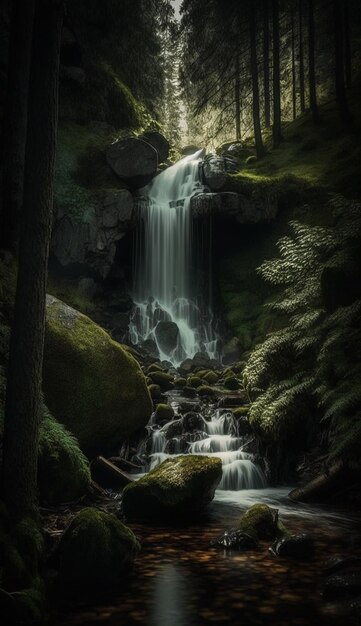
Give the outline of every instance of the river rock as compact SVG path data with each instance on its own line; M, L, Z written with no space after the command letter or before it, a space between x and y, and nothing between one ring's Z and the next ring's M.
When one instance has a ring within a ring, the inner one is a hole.
M186 455L166 460L139 480L127 486L123 493L123 510L126 517L143 519L157 519L187 517L192 516L203 509L213 498L217 487L222 477L222 465L220 459L193 455Z
M287 535L278 539L271 545L270 550L274 555L281 557L300 559L308 559L314 554L315 546L313 537L307 533Z
M228 550L244 550L257 549L258 545L257 541L250 535L240 530L234 529L225 532L213 542L211 544L222 548Z
M203 165L203 175L205 184L213 190L218 190L222 188L225 184L227 179L227 174L225 162L223 158L219 156L213 154L209 154L204 158Z
M162 134L157 131L147 131L140 137L145 141L151 145L157 152L158 156L158 162L163 163L168 159L169 153L170 145L168 141Z
M170 355L176 348L178 344L179 332L178 326L175 322L169 321L160 321L157 325L155 330L155 334L159 349L167 355Z
M189 412L184 415L182 419L183 423L184 432L189 433L201 430L205 430L205 425L204 420L201 414L194 412Z
M53 416L68 428L77 438L82 448L93 453L115 448L131 435L146 425L152 412L152 403L145 378L137 361L117 343L101 328L87 317L54 297L47 296L47 317L43 375L43 387L46 403Z
M127 182L133 188L140 188L147 184L153 177L156 173L158 165L158 154L156 149L149 143L139 138L129 137L125 139L120 139L111 144L106 151L106 156L107 162L120 179Z

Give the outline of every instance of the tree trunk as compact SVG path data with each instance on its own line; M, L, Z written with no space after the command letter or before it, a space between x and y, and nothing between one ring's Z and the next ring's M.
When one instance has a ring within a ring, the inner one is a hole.
M52 220L53 188L58 109L58 84L61 26L63 17L63 3L56 0L37 0L35 17L29 93L29 106L24 179L24 200L19 255L19 262L13 328L11 339L5 412L3 462L3 490L6 503L13 512L21 514L34 508L36 498L37 461L39 420L41 401L42 367L45 325L45 304L47 269Z
M297 116L297 108L296 85L296 71L295 48L295 33L294 14L293 7L291 10L291 37L292 59L292 103L293 119L295 120Z
M273 144L276 148L282 140L281 123L281 105L280 82L280 43L279 20L279 0L272 0L272 13L273 35Z
M241 136L241 115L240 92L240 65L239 52L237 49L236 53L235 72L235 116L236 136L236 140L240 142Z
M270 92L270 43L269 20L269 0L263 0L263 19L264 23L263 38L263 70L264 92L264 111L265 127L270 129L271 123L271 115Z
M304 55L303 32L303 21L302 0L299 0L298 10L299 18L299 72L300 94L300 105L301 113L305 112L305 85L304 62Z
M253 1L251 0L250 5L250 13L249 17L250 21L250 60L252 83L252 96L253 94L252 102L253 120L255 141L256 147L257 157L261 158L265 153L261 131L260 118L259 87L258 80L257 47L256 32L256 26L255 7Z
M319 123L319 113L317 101L315 67L315 34L314 11L314 0L308 0L308 20L309 30L308 34L309 48L309 87L310 109L312 114L312 118L315 123Z
M344 41L343 37L344 33L343 24L343 20L342 3L338 0L333 0L334 26L335 48L335 71L336 93L336 99L341 120L346 123L349 121L350 117L346 93L344 66Z
M344 0L343 5L343 13L344 35L344 41L345 63L345 71L346 85L347 89L351 88L352 84L352 63L351 40L350 32L349 9L349 4L348 0Z
M3 150L2 192L0 222L0 248L9 249L15 249L18 236L18 228L23 197L23 181L28 109L28 92L35 0L15 0L12 15L9 48L7 86L7 91L3 123Z

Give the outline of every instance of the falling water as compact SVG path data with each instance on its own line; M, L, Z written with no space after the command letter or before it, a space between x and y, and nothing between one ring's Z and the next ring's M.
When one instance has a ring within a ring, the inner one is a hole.
M213 358L216 354L216 339L212 327L212 318L209 308L202 305L197 293L197 268L193 267L193 234L191 214L191 197L205 189L201 182L200 167L203 151L199 151L194 154L184 158L158 175L144 191L148 201L143 203L141 209L141 225L138 229L134 268L135 276L135 298L136 306L130 326L130 335L133 343L138 344L150 339L155 341L161 358L170 360L177 366L185 357L191 357L200 350L205 350ZM158 342L156 330L158 324L163 321L171 321L177 325L179 332L177 344L168 351Z

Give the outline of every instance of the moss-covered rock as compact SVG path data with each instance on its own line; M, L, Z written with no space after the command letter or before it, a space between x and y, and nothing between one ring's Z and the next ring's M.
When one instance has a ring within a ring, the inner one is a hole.
M153 400L157 400L161 398L162 394L162 393L161 389L159 385L151 384L149 384L148 388L151 396Z
M164 462L138 481L132 483L126 487L123 493L123 507L126 517L143 519L185 516L193 515L202 509L213 499L216 488L222 478L222 465L220 459L193 455L185 455L173 459L169 459Z
M166 404L158 404L155 411L155 420L157 424L161 424L169 421L173 419L174 415L174 411L172 407L170 405Z
M181 389L183 389L186 385L187 387L187 381L185 378L181 377L178 377L174 382L175 387Z
M157 363L153 363L147 368L147 372L148 374L154 372L164 372L164 370L163 366Z
M240 530L256 539L273 539L286 533L286 530L283 524L278 520L278 510L273 509L266 505L258 503L251 507L242 515L239 526Z
M149 373L149 378L152 380L153 384L157 384L161 387L162 391L170 390L174 388L174 382L173 376L164 372L158 371L154 371Z
M202 379L198 376L189 376L187 380L187 385L196 389L202 385Z
M201 385L197 390L199 396L204 397L213 397L215 394L215 392L213 388L209 386L205 385Z
M215 385L218 381L218 376L215 372L209 371L202 377L205 382L209 385Z
M94 451L114 448L124 439L146 425L152 412L152 404L143 373L135 359L118 344L112 340L106 332L88 318L55 298L47 296L47 321L43 376L43 387L47 406L56 419L65 425L78 439L82 449Z
M88 508L81 511L73 520L61 539L59 547L59 559L60 563L59 574L60 582L65 591L71 594L90 596L92 594L115 588L122 580L124 574L132 565L135 557L140 549L140 545L132 531L118 520L114 515L92 508Z
M240 386L240 383L238 379L234 376L227 376L224 380L224 387L229 390L238 390Z
M80 449L75 437L69 433L63 425L59 423L45 410L40 428L39 454L38 465L38 485L42 502L52 505L77 500L87 492L91 480L89 463Z
M249 405L244 405L233 409L233 414L237 419L248 415L250 409Z

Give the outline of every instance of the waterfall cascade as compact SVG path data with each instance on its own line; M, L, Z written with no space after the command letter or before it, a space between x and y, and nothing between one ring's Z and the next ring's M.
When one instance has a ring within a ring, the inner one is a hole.
M147 201L142 206L135 250L134 269L135 278L134 299L136 303L130 326L130 340L136 345L150 339L155 342L161 359L167 359L177 366L185 357L192 357L198 351L206 351L211 358L216 356L217 341L213 328L209 301L205 307L198 293L198 269L194 261L193 230L190 206L192 196L205 190L201 181L200 168L203 151L199 151L194 154L184 158L158 175L144 191ZM160 322L173 322L176 333L173 344L165 347L157 332Z
M151 438L150 460L146 471L150 470L169 458L173 458L180 454L191 454L202 455L221 458L223 473L221 482L218 488L221 490L234 491L245 489L261 489L266 487L266 480L260 467L254 463L254 456L242 450L243 438L239 437L237 421L231 412L224 412L217 410L210 421L203 420L204 432L199 432L168 439L166 432L172 421L160 428L150 421L148 428Z

